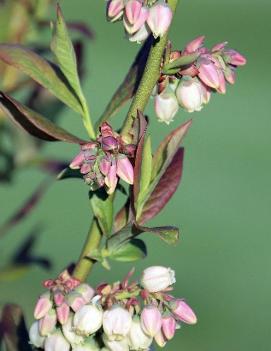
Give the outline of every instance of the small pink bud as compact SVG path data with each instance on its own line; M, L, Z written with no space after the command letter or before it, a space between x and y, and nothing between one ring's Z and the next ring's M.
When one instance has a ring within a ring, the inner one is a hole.
M246 58L238 52L236 50L230 49L228 49L224 51L224 55L223 57L226 63L228 63L235 66L241 66L246 64Z
M119 156L117 160L117 175L122 179L129 184L133 184L134 178L134 172L133 167L131 163L128 158L129 157L123 156L125 157Z
M158 3L156 4L150 8L149 12L149 16L147 20L147 23L151 30L155 38L160 37L162 37L167 31L168 30L172 20L173 15L171 10L169 6L165 3Z
M43 318L39 320L39 331L41 336L47 336L52 333L55 329L57 321L57 318L56 313L54 310L50 310Z
M158 333L154 336L156 337L154 338L159 347L163 348L166 345L167 341L167 340L161 329L160 329Z
M72 169L79 169L82 165L85 159L84 154L83 152L80 152L72 161L69 166Z
M202 80L202 82L211 88L216 89L219 87L220 83L218 74L217 69L213 63L211 61L203 59L200 63L200 65L198 69L199 71L198 77Z
M219 43L214 46L211 51L214 52L215 52L219 51L224 50L224 49L228 43L229 42L221 42L223 43Z
M44 317L52 307L52 302L50 298L50 293L48 292L40 296L37 303L35 307L34 314L34 318L36 319L40 319Z
M141 326L144 332L148 335L152 337L154 337L158 332L161 328L162 324L162 316L159 310L156 306L151 305L144 308L141 314Z
M129 34L133 34L140 30L142 26L143 26L148 18L149 14L149 9L143 6L141 1L135 0L129 0L126 5L125 8L125 15L123 20L124 26L126 30Z
M116 188L118 179L116 173L117 168L116 166L116 162L113 162L111 166L107 176L105 178L105 184L106 184L108 188L107 193L110 194L114 193L115 189Z
M200 36L195 39L187 44L184 50L187 53L193 53L199 49L202 46L205 39L205 36Z
M159 121L168 124L172 122L175 116L179 109L178 101L177 100L176 95L172 92L168 90L169 91L165 91L160 94L155 96L154 105L155 103L155 111Z
M57 318L59 322L59 323L63 325L67 323L69 317L70 309L69 305L66 303L64 303L60 306L59 306L56 308Z
M147 291L152 292L157 292L165 290L167 288L176 282L175 277L175 272L169 268L161 266L151 266L144 270L142 275L141 282L142 285Z
M220 82L219 86L217 90L219 93L224 94L226 93L226 83L223 71L220 69L218 69L217 72L218 72L219 82Z
M111 162L105 157L100 161L99 168L102 174L106 176L109 172L111 166Z
M53 297L54 297L54 301L57 306L59 306L63 304L65 298L62 292L59 291L55 291Z
M85 174L89 173L91 171L92 165L90 163L86 162L81 166L80 171L80 173L84 175Z
M81 294L84 299L86 303L89 303L94 296L95 295L95 291L92 287L87 284L80 284L79 286L74 289L74 290L80 294Z
M174 337L176 329L176 323L175 319L171 316L166 316L168 317L163 317L162 324L162 331L167 340L171 340Z
M70 349L70 345L63 335L60 331L56 331L56 332L52 334L47 337L45 342L45 346L44 350L47 351L69 351Z
M113 136L109 136L107 137L103 137L102 140L102 149L105 151L109 151L116 150L118 148L119 144L116 138L112 137Z
M107 10L107 14L110 21L113 22L118 21L116 20L120 19L123 14L124 8L124 0L110 0L108 4Z
M195 314L191 308L184 300L178 299L179 300L175 300L172 304L172 311L175 316L181 321L187 324L191 324L192 325L197 323L197 318Z
M226 79L228 83L232 84L236 83L235 82L236 77L235 68L227 66L224 71L225 79Z
M74 291L71 291L66 297L66 301L70 307L71 307L74 312L77 312L80 308L86 304L86 302L81 294L78 293Z

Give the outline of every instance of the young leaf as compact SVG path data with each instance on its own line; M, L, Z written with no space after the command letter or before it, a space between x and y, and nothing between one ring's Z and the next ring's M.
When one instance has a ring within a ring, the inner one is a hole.
M163 73L166 74L167 74L176 69L178 71L174 72L177 73L180 69L180 68L191 64L199 57L199 53L192 53L194 54L190 54L184 55L177 59L171 62L170 62L163 67Z
M143 210L138 222L142 224L155 217L165 206L169 201L176 191L180 182L182 174L183 168L183 162L184 150L183 148L179 148L175 155L156 186L146 202L143 208Z
M95 192L90 192L90 196L91 206L94 214L97 219L102 231L104 235L109 236L111 232L112 228L113 220L113 195L107 195L104 189L100 189Z
M2 314L2 317L0 325L1 334L3 334L3 338L5 346L7 351L31 351L32 349L29 343L29 338L24 318L23 313L20 307L14 304L9 304L4 307Z
M8 44L0 44L0 60L7 64L12 66L23 72L52 93L54 95L65 104L80 114L83 114L83 109L79 99L62 72L57 67L34 52L20 45Z
M115 93L112 98L98 122L97 125L98 126L104 121L108 120L112 116L130 99L133 97L136 92L144 71L147 60L151 46L152 47L153 39L151 35L145 42L143 46L140 49L127 75L124 80Z
M71 143L80 144L85 143L85 141L71 134L62 128L56 125L49 120L32 110L27 107L11 97L5 94L0 92L0 107L14 122L20 126L30 134L40 139L48 141L63 141Z
M179 238L179 229L176 227L171 226L157 227L152 228L146 227L141 226L137 224L135 224L139 234L142 233L146 232L155 234L159 236L160 238L168 244L172 245L176 244Z
M60 7L61 6L57 5L57 19L54 28L53 39L52 37L51 48L55 55L57 62L62 72L68 81L70 85L78 97L80 101L84 110L86 107L86 101L81 88L80 81L78 74L76 55L74 49L73 44L69 36L68 30Z
M143 240L137 239L133 239L126 243L115 250L111 252L109 252L109 257L110 259L122 262L130 262L145 258L147 254L147 249L145 244Z

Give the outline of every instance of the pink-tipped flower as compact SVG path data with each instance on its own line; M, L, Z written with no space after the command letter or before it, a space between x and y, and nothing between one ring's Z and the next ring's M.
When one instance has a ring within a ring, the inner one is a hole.
M223 55L223 57L226 63L228 63L234 66L241 66L246 64L246 58L238 52L236 50L230 49L226 49L228 50L224 50Z
M218 89L220 85L219 77L217 68L214 64L214 63L207 59L204 59L200 60L198 71L199 71L198 76L204 84L205 84L211 88L216 89Z
M162 324L162 316L159 310L156 306L151 305L144 308L141 314L141 319L140 317L141 322L141 326L144 332L148 335L152 337L154 337L158 332L161 328Z
M41 336L47 336L52 333L55 329L57 321L57 319L56 312L52 309L41 319L39 321L39 331Z
M217 72L218 72L219 82L219 86L217 90L217 92L221 94L225 94L226 92L226 82L224 74L222 70L220 69L218 69Z
M63 324L67 323L69 317L70 309L69 305L67 303L63 303L63 304L59 306L56 308L57 318L60 324L65 325Z
M102 146L103 151L113 151L118 149L119 144L117 140L112 136L108 136L106 137L102 137L101 144L101 148Z
M211 51L214 53L215 52L221 51L224 50L224 49L228 43L229 42L221 42L223 43L219 43L214 46Z
M60 331L56 331L56 332L48 336L45 341L45 345L44 350L47 351L69 351L70 349L70 345L63 335Z
M199 49L203 45L205 38L205 36L200 36L198 37L187 44L184 50L186 54L187 53L193 53Z
M200 111L203 107L209 100L209 94L207 90L203 84L196 78L191 78L189 79L182 79L176 91L176 95L179 103L187 112L191 113L196 111Z
M108 188L107 193L110 194L114 193L115 190L117 185L118 180L117 175L117 168L115 160L114 162L112 162L111 166L107 175L105 178L105 184L106 184Z
M124 5L125 7L124 0L110 0L108 4L107 10L107 14L108 18L111 22L114 22L118 20L122 17L124 10Z
M159 121L168 124L172 122L175 116L179 109L178 101L177 100L176 96L173 92L173 91L166 90L163 92L155 96L154 104L155 106L155 111Z
M161 266L151 266L144 270L142 275L141 282L142 285L147 291L152 292L156 292L163 291L176 282L175 277L175 272L169 268Z
M141 1L137 0L129 0L126 5L125 8L125 13L123 21L124 25L125 28L128 33L132 35L133 34L140 30L140 29L145 23L149 15L149 11L148 8L144 7Z
M132 318L130 314L127 310L122 307L117 305L118 306L114 306L110 309L104 312L103 319L103 328L106 335L109 340L120 340L125 337L126 337L130 330L132 322Z
M52 303L49 292L47 292L40 296L40 297L35 307L34 314L34 318L36 319L40 319L44 317L52 307Z
M129 157L123 156L119 156L117 160L117 167L116 172L119 177L129 184L133 184L134 180L134 172L133 167L131 163L128 158Z
M225 78L228 83L230 84L234 84L235 82L236 76L235 69L236 68L232 67L227 66L224 71Z
M177 326L175 318L174 318L171 316L164 316L162 320L162 331L167 340L171 340L174 336L175 335L176 327Z
M179 299L174 301L173 301L171 305L172 305L172 311L175 317L179 319L181 321L187 324L191 324L192 325L197 323L197 318L194 312L191 308L184 300Z
M157 3L149 9L149 16L147 20L147 23L151 30L155 38L162 37L167 31L168 30L172 20L173 15L172 12L171 8L165 3Z
M87 284L83 283L85 284L80 284L79 286L74 289L74 291L78 292L82 296L86 303L89 303L94 296L95 295L95 291L92 287Z
M167 340L161 329L160 329L158 333L156 334L155 338L154 338L159 347L163 348L166 345L167 341Z
M66 299L67 304L71 307L74 312L77 312L80 308L86 304L86 302L82 295L79 293L75 291L71 291L66 297L65 299Z
M99 164L99 168L101 172L104 176L107 176L109 172L111 166L111 162L107 157L103 157Z
M65 299L65 298L64 294L60 291L57 291L53 293L54 303L55 301L56 306L58 306L62 305Z

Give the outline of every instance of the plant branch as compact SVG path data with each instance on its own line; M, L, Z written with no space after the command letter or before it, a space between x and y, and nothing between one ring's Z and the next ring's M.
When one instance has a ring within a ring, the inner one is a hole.
M155 40L153 46L150 51L146 66L139 86L136 94L129 109L125 123L122 131L122 135L126 138L129 139L128 133L132 126L133 122L137 115L137 111L139 110L143 112L148 102L152 92L160 76L161 64L165 48L167 44L168 40L168 31L163 37L158 40ZM168 0L168 3L172 10L173 14L175 13L178 2L178 0Z

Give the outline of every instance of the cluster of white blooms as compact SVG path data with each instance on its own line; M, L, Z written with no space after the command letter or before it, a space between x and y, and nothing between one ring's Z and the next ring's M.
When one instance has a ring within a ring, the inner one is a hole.
M111 285L105 284L98 286L95 292L91 287L85 284L81 284L69 277L70 288L67 288L67 281L61 283L59 279L45 284L50 289L49 294L43 294L38 300L34 314L36 320L29 329L30 341L35 347L50 351L88 351L107 350L112 351L149 350L154 341L161 347L165 346L167 341L171 340L182 322L189 324L195 324L197 320L195 314L185 301L181 299L175 299L170 293L175 282L174 271L165 267L156 266L147 268L143 273L140 282L129 283L130 273L122 282L118 282ZM64 316L63 312L58 313L59 307L65 303L68 307ZM60 295L64 297L60 299Z
M146 39L151 32L155 38L162 37L167 31L171 23L173 15L171 10L166 0L109 0L107 4L107 17L110 22L122 21L126 32L130 41L140 43Z

